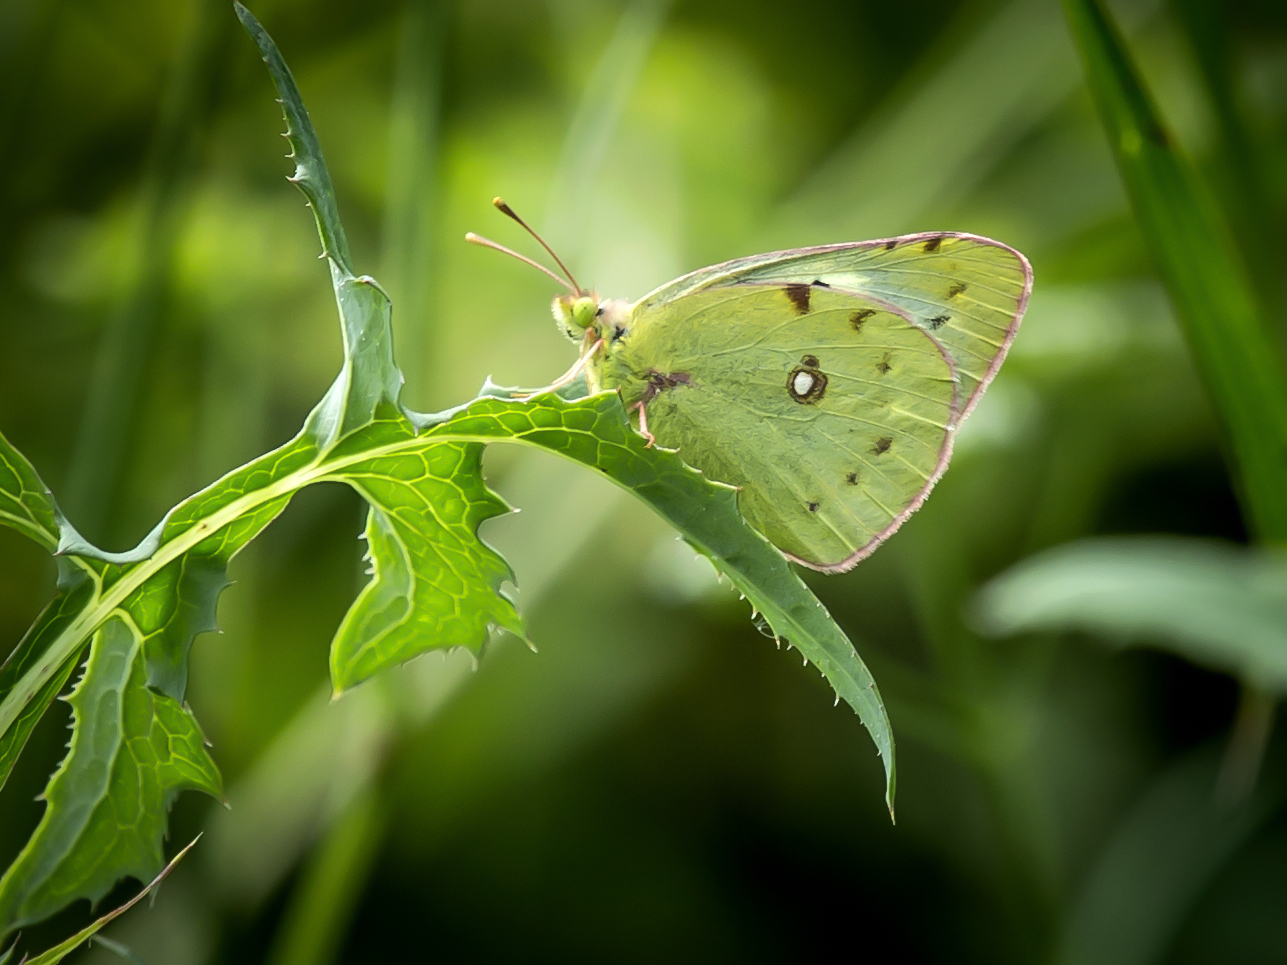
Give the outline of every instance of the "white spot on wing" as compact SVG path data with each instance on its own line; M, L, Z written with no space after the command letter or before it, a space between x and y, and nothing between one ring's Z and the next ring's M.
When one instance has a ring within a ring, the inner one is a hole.
M793 381L793 390L796 395L802 397L807 396L814 386L815 378L810 372L801 371L796 374Z

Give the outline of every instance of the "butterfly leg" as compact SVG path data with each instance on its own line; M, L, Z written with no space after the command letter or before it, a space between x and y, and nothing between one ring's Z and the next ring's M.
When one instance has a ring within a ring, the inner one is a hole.
M526 402L538 395L553 391L573 381L597 351L605 345L604 339L600 338L577 361L566 373L548 386L537 391L527 394L517 394L512 397L519 401Z
M647 441L646 447L652 447L655 443L655 436L647 429L646 410L646 406L645 402L641 401L632 406L630 411L638 411L639 415L639 433L644 436Z

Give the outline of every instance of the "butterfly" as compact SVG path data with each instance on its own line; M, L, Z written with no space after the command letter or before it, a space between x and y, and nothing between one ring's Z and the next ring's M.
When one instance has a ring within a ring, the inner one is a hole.
M765 253L702 268L663 285L632 304L582 289L552 249L498 197L494 205L530 232L564 271L566 280L531 259L471 233L467 240L503 251L541 269L570 290L553 301L555 322L581 349L578 361L552 388L582 375L592 391L617 390L648 443L679 451L680 458L709 477L737 487L742 515L790 559L818 571L844 572L869 555L921 505L948 466L956 432L997 372L1019 328L1032 289L1032 268L1023 254L997 241L967 233L937 232Z

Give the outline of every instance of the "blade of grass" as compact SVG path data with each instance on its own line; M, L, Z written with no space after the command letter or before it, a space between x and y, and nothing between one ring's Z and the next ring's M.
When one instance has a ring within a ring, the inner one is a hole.
M1216 0L1171 0L1191 47L1218 125L1218 138L1212 148L1215 172L1230 222L1266 313L1272 322L1281 323L1283 288L1281 261L1282 249L1274 224L1274 211L1259 148L1247 125L1235 79L1236 61L1228 24L1228 8Z
M102 928L140 902L144 897L153 892L195 845L200 838L199 836L180 851L151 882L129 901L104 915L68 939L34 958L23 960L23 965L55 965L99 932Z
M1265 323L1247 271L1222 214L1167 133L1116 30L1097 0L1065 0L1065 9L1090 88L1142 232L1173 301L1213 405L1224 426L1239 493L1252 528L1263 541L1287 543L1287 380L1277 347Z

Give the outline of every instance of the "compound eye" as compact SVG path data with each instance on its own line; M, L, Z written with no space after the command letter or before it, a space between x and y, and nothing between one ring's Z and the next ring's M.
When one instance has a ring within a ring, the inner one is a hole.
M587 297L581 297L576 299L572 306L572 320L579 327L584 329L590 327L598 313L599 307L595 299Z

